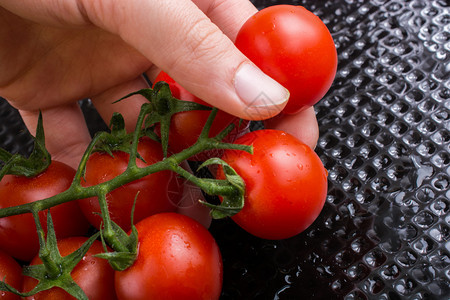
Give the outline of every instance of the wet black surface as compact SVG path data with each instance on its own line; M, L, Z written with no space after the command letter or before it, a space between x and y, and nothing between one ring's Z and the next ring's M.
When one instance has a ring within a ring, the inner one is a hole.
M254 1L259 8L273 4L290 3L303 5L321 17L332 33L338 50L339 60L338 72L331 90L316 107L320 128L320 138L316 150L329 172L329 192L323 212L312 226L297 237L281 241L265 241L250 236L228 220L215 221L211 228L222 250L224 262L224 286L222 299L450 299L450 191L449 111L450 105L450 15L448 1L317 1ZM17 114L4 101L0 101L0 145L11 151L27 153L30 145L27 133ZM102 126L86 101L83 105L93 132Z

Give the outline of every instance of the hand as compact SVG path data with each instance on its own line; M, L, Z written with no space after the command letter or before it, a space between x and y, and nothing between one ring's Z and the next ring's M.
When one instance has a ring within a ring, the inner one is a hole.
M223 110L240 117L253 120L269 118L278 113L286 104L288 93L284 88L252 65L245 56L234 47L233 42L242 24L257 10L248 0L188 0L106 1L75 0L59 1L37 0L18 1L14 0L0 0L0 68L6 72L0 73L0 95L18 109L27 127L33 132L36 127L38 111L43 112L46 144L53 158L75 167L90 140L83 116L77 103L79 99L90 98L102 117L108 121L114 111L121 112L132 130L140 106L145 100L139 96L115 104L111 103L128 93L147 86L142 74L146 74L152 81L161 68L188 90L205 101ZM296 136L312 147L317 143L318 131L314 110L310 108L296 115L278 117L267 122L268 127L282 129ZM261 91L270 96L274 107L250 107Z

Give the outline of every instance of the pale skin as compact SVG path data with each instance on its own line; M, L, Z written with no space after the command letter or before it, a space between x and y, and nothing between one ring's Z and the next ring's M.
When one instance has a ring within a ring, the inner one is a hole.
M76 168L80 158L91 139L77 101L89 97L101 115L107 122L114 111L122 112L130 131L133 127L141 104L146 100L139 96L134 96L127 101L111 104L115 100L130 92L147 87L143 73L152 81L162 69L189 91L207 102L237 116L252 119L261 119L258 114L242 104L234 89L235 72L242 64L250 63L246 57L234 47L233 42L242 24L258 10L248 0L161 0L131 1L109 0L100 1L82 0L0 0L0 69L0 95L19 111L27 127L34 133L39 109L43 113L46 144L53 158ZM318 135L317 121L312 107L294 115L281 115L266 122L267 127L285 130L312 147L317 143ZM279 106L275 114L283 107Z

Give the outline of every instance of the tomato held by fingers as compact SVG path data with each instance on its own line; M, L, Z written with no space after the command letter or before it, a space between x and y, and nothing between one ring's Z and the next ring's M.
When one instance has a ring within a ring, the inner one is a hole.
M0 279L16 289L20 291L21 289L23 278L22 273L22 269L18 262L13 258L9 255L4 252L0 251ZM20 300L21 297L12 293L3 291L0 290L0 300Z
M211 112L210 110L194 110L177 113L172 116L169 134L169 148L172 152L177 153L193 145L197 140ZM230 136L228 141L232 142L232 139L236 137L239 133L247 128L248 122L239 123L239 118L219 110L210 129L210 137L215 136L233 122L235 125L235 129ZM154 82L163 81L169 84L173 96L179 100L195 102L207 106L211 106L189 92L176 82L166 73L161 71ZM190 159L193 160L204 160L215 155L217 151L206 151ZM158 126L156 131L159 131Z
M87 296L88 300L101 300L108 299L112 300L117 299L114 289L114 271L107 260L93 256L104 251L102 243L96 239L88 251L71 272L71 276L76 283L80 286ZM70 300L75 298L62 289L57 287L52 288L38 293L32 296L25 298L29 300L37 300L41 299L50 300ZM60 240L56 244L62 257L70 254L81 247L83 243L87 241L87 237L72 237ZM31 277L25 276L23 283L23 290L26 292L32 290L37 283L37 280ZM41 264L41 259L37 256L32 260L31 265Z
M318 102L326 93L330 87L335 77L337 66L337 54L333 39L325 24L315 15L301 6L285 5L275 5L263 9L247 20L238 33L235 44L240 51L244 54L264 72L288 89L290 93L290 100L282 112L290 114L295 113Z
M161 171L149 175L124 185L114 190L107 194L106 199L111 219L127 232L131 227L131 215L133 205L136 199L134 218L135 223L153 214L162 212L175 211L178 203L182 197L183 185L183 181L174 173L170 171ZM93 186L110 180L123 173L127 169L129 158L129 154L122 151L112 151L112 155L105 152L95 152L89 157L82 186ZM162 160L163 156L161 144L147 137L140 139L137 150L142 159L136 159L137 167L144 167ZM79 205L90 223L99 229L102 222L101 211L97 197L95 197L78 200Z
M201 224L186 216L175 213L161 213L142 220L136 226L138 233L138 257L132 266L123 271L115 271L115 286L118 299L123 300L145 300L149 299L174 300L207 300L219 299L222 286L222 262L219 248L211 234Z
M284 239L297 235L311 225L321 212L325 202L327 191L327 172L319 158L312 149L291 135L277 130L261 130L251 132L236 140L237 144L253 145L253 155L246 152L235 150L226 150L222 158L226 162L242 177L245 183L245 200L243 209L232 218L238 225L248 232L258 237L266 239ZM216 177L223 179L224 175L220 167Z
M13 206L29 203L53 196L66 190L70 187L75 174L75 170L64 164L56 161L52 161L49 167L42 173L34 177L28 178L24 176L7 175L3 177L0 183L0 209ZM37 253L39 249L39 244L34 219L31 213L0 218L0 249L18 259L25 261L30 261ZM57 238L62 238L72 236L85 234L89 228L89 224L80 209L76 201L71 201L55 206L50 209L54 225ZM46 232L47 211L40 211L39 216L42 226Z

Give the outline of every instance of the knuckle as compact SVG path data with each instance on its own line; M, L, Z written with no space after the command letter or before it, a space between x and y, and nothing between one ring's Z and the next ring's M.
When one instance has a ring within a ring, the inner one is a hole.
M214 61L225 55L227 51L227 47L225 39L220 29L211 23L209 19L205 17L193 23L188 30L186 37L188 39L186 42L187 50L193 57L189 58L193 61L200 60Z

